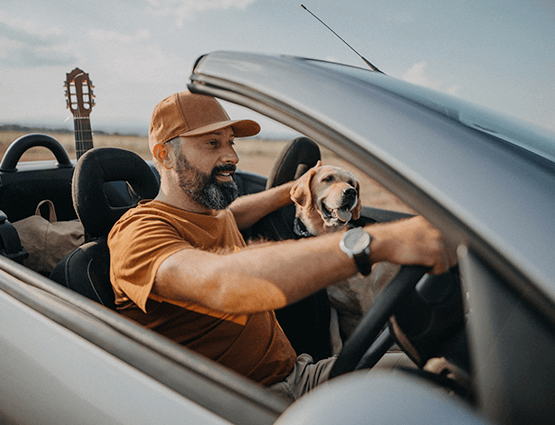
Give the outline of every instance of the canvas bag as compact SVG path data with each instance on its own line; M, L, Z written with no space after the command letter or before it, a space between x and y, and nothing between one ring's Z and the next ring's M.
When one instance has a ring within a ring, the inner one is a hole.
M80 221L57 221L54 204L49 200L43 200L38 204L34 215L13 223L20 237L21 244L29 254L29 257L24 261L24 265L38 272L49 274L55 266L64 256L72 251L84 242L84 228ZM46 204L48 207L48 219L43 218L40 211L41 206Z

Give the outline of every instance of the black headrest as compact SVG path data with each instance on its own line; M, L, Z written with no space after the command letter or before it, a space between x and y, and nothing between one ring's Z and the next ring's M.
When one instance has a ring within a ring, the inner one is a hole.
M293 180L299 177L310 168L312 168L321 158L320 150L317 144L309 138L304 137L300 137L293 140L287 145L283 149L273 165L268 178L266 188L268 189L285 183Z
M51 279L115 311L115 298L109 276L110 264L110 256L108 247L105 238L100 238L82 245L64 257L55 267L50 275Z
M117 148L100 147L89 150L82 156L76 166L73 178L72 191L73 201L77 214L85 229L85 233L92 238L96 237L107 236L115 222L129 209L137 204L139 199L153 199L158 194L159 186L158 179L147 163L140 157L133 152ZM126 181L131 191L136 195L134 201L127 205L114 206L114 203L110 203L106 195L106 187L105 183Z
M321 158L320 150L317 144L313 141L305 137L300 137L291 141L284 147L273 165L266 183L266 189L272 188L293 180L299 177L310 168L314 166ZM251 232L253 237L259 235L269 240L295 239L298 236L293 232L294 227L295 207L291 204L265 216L259 222L252 226Z

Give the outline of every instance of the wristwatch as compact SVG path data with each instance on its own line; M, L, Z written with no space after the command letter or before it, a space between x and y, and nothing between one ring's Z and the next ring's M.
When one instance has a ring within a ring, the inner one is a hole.
M369 257L370 253L371 235L360 227L359 227L348 230L342 237L340 243L340 249L344 252L351 258L354 260L357 270L364 276L370 274L372 268L372 264Z

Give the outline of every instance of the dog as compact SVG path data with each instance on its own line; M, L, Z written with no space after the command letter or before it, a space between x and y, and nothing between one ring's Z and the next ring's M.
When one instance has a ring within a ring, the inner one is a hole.
M321 235L342 230L360 218L362 207L360 196L360 184L352 173L344 169L329 165L323 165L320 161L299 178L291 188L290 195L296 209L294 232L304 237ZM364 313L373 302L376 296L398 271L399 267L387 262L373 264L372 272L368 276L356 275L327 288L328 295L332 309L332 319L330 327L333 354L339 353L345 340L351 335Z
M308 233L303 236L316 236L341 230L352 220L358 220L362 207L359 196L360 185L355 176L350 172L341 168L329 165L323 165L320 161L296 181L290 192L291 198L296 206L296 217L304 227Z

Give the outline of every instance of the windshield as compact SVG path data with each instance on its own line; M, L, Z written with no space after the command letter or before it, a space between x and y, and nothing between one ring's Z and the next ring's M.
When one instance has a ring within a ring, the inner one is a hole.
M468 102L447 94L442 93L420 86L408 83L367 69L330 62L308 59L302 59L314 65L331 69L378 86L384 89L411 100L452 118L467 126L495 136L543 157L551 162L555 162L555 134L515 118L509 117L472 103Z

